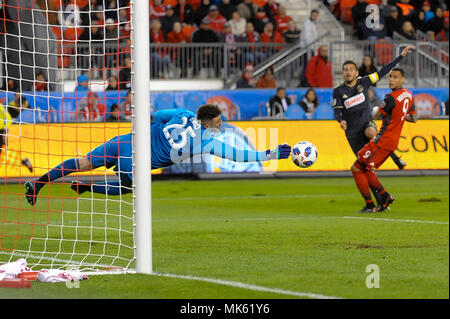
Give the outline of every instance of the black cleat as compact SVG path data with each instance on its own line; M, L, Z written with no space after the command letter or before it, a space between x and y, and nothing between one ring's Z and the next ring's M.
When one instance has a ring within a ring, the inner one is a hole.
M37 196L35 193L35 188L34 181L28 181L24 183L26 190L25 196L29 204L33 206L36 204Z
M378 208L380 212L386 210L386 209L390 210L389 205L394 202L395 198L393 195L389 194L389 195L383 198L383 202L382 204L378 206Z
M394 161L396 165L397 165L399 170L401 170L405 168L406 166L406 162L400 158L396 158Z
M78 193L80 195L87 191L90 191L91 187L91 185L89 184L81 184L76 181L72 181L71 189Z
M29 158L24 158L21 162L21 164L27 167L32 174L33 171L33 167L31 161L30 162Z
M378 207L374 206L370 206L366 205L362 210L358 211L358 213L375 213L379 211Z

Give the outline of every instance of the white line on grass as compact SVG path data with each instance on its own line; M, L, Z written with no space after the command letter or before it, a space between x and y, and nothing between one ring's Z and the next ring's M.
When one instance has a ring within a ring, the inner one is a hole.
M185 275L181 275L162 273L153 273L152 275L163 277L166 277L182 279L200 281L207 282L216 284L228 286L256 291L260 291L278 294L287 295L298 297L304 297L314 299L343 299L339 297L329 296L318 294L303 292L299 292L287 290L276 288L272 288L250 284L247 284L239 282L208 278L200 277Z
M348 219L352 219L369 220L388 221L395 222L399 222L418 223L422 223L437 224L441 224L448 225L449 223L450 222L431 221L415 220L399 219L381 218L361 217L345 216L342 218Z
M275 195L259 195L257 194L253 195L219 196L214 196L206 197L202 196L194 197L175 197L177 196L169 197L152 197L152 201L172 201L195 200L217 200L250 199L265 199L288 198L307 198L316 197L321 198L344 197L352 197L356 195L353 193L328 193L326 194L289 194L281 195L283 194ZM402 195L410 196L415 195L438 195L445 194L442 192L419 192L415 193L402 193Z

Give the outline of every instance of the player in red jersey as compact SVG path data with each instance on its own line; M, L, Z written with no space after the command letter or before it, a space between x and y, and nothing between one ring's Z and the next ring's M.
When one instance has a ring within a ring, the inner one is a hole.
M393 91L385 96L384 103L374 110L374 119L378 119L383 114L383 119L381 128L375 137L360 150L357 155L357 159L351 168L352 173L357 186L367 205L359 212L377 212L385 210L396 198L387 192L379 181L373 170L380 167L397 147L404 122L417 122L417 116L413 102L413 97L411 92L407 89L403 89L404 77L404 71L400 68L394 68L389 75L389 86ZM382 202L377 208L372 199L370 191L370 187L374 188L382 195Z

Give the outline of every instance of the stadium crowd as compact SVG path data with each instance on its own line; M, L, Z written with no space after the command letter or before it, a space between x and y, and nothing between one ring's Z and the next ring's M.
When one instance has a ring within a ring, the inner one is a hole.
M313 9L309 17L298 27L283 5L274 0L149 0L150 10L150 31L152 78L163 78L165 69L171 64L177 66L181 71L180 78L188 77L188 69L192 68L191 77L197 77L202 66L213 68L217 77L223 70L238 69L243 73L236 83L236 88L277 88L275 96L270 102L270 114L283 114L291 103L286 103L285 91L278 87L273 71L269 69L257 79L253 77L254 66L276 51L287 45L298 44L305 47L317 37L316 25L319 12ZM75 55L77 68L88 70L116 70L108 73L109 77L107 90L127 90L131 89L130 28L130 0L50 0L44 5L58 13L54 18L53 30L58 39L76 44L69 47L70 52L61 51L60 66L68 67L74 62L70 57ZM322 0L339 19L353 26L355 39L368 40L390 39L395 31L408 39L416 39L416 30L420 30L439 41L448 41L448 10L443 0L337 0L333 2ZM333 75L327 45L321 45L309 60L305 60L299 87L310 87L299 105L310 119L318 104L313 88L333 87ZM94 121L105 118L105 106L97 102L98 97L90 91L88 96L83 100L76 116L79 121ZM366 9L369 4L377 4L381 10L379 30L371 30L364 26L368 16ZM128 98L126 103L116 105L108 120L120 119L127 120L130 114ZM367 55L361 63L359 70L361 76L377 71L373 56ZM200 46L206 43L228 43L228 67L225 69L223 53L215 46ZM44 73L37 71L34 90L46 92L47 86ZM89 90L88 85L92 74L81 74L77 80L77 91ZM268 47L256 46L238 47L238 43L275 43L281 45ZM8 90L16 92L17 84L12 80L8 80ZM185 43L195 43L200 47L186 48ZM281 107L273 108L276 99ZM180 46L163 46L167 44L180 44ZM66 53L69 59L63 58Z

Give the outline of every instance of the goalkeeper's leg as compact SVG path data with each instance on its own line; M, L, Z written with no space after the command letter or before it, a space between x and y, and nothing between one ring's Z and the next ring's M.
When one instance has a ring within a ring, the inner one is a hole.
M52 181L75 172L79 172L88 171L93 169L91 162L86 156L81 158L73 158L65 161L60 164L43 175L35 181L29 181L25 182L26 193L25 195L27 200L30 205L35 205L38 195L43 186Z
M87 191L90 192L111 195L120 195L130 193L132 192L132 181L128 174L124 173L119 173L120 181L112 181L100 182L92 184L81 183L76 181L72 182L71 188L75 191L80 195Z

